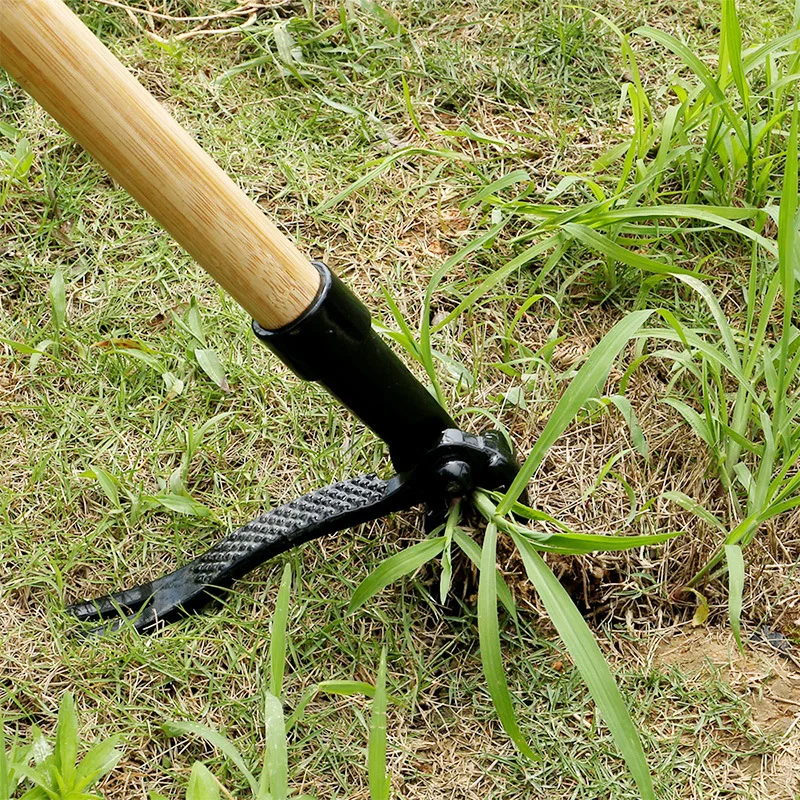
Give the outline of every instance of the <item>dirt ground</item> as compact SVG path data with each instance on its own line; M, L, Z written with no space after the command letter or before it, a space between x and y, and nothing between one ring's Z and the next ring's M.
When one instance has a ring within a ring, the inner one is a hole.
M741 654L730 632L714 629L677 629L656 644L649 655L655 665L678 667L688 682L715 679L727 684L735 694L745 699L752 711L752 724L773 743L774 753L760 757L753 756L740 760L725 776L730 783L731 796L745 796L760 800L796 800L800 794L800 662L790 650L783 654L766 643L748 647ZM720 741L723 750L727 743Z

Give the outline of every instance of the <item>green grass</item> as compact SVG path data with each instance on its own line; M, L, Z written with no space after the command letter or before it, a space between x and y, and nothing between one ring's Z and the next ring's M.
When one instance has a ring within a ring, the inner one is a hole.
M125 758L101 787L109 797L215 791L199 760L236 796L247 796L247 775L196 736L163 734L165 720L221 731L251 766L288 740L287 774L268 778L273 796L287 785L322 798L385 793L385 746L395 797L437 797L463 778L464 797L640 797L647 783L642 748L660 798L722 797L738 764L779 748L751 725L748 707L720 680L697 685L629 655L647 644L628 641L633 626L692 615L672 594L695 576L717 619L726 602L719 581L701 583L729 553L733 621L745 633L791 606L790 589L768 619L752 599L761 525L737 529L769 507L786 518L794 486L791 422L796 358L791 314L793 239L791 108L799 40L786 38L773 51L740 52L732 10L614 5L588 9L549 3L393 4L391 16L368 4L299 5L267 11L245 33L162 42L149 39L119 9L79 2L74 8L302 248L343 274L465 428L500 423L521 448L534 511L515 505L523 480L504 498L477 498L498 539L454 516L441 537L424 541L414 512L302 549L241 582L223 609L180 623L157 638L80 643L72 639L63 603L157 576L196 555L232 526L309 489L358 472L387 469L383 447L314 386L301 385L249 336L241 311L17 88L2 82L0 390L0 558L12 567L0 588L5 734L30 742L36 725L52 731L62 696L74 692L87 741L120 734ZM604 580L571 585L572 554L634 546L632 555L584 557L581 563L621 578L609 611L592 616ZM744 4L738 9L747 48L791 31L790 15ZM392 700L385 704L314 689L366 692L379 676ZM608 657L634 726L622 717L602 656ZM175 15L208 13L214 3L165 5ZM281 699L289 740L274 734L279 715L264 692ZM152 22L163 39L189 26ZM593 623L599 650L565 591ZM559 648L545 612L569 648L574 664ZM536 553L548 552L565 592ZM787 564L798 543L787 534L782 543ZM529 514L530 527L504 516L512 510ZM751 542L741 561L727 549ZM640 784L624 772L623 752Z

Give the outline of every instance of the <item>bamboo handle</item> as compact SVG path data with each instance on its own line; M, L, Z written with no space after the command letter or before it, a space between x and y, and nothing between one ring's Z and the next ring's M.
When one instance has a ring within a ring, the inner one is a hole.
M265 329L276 329L296 319L312 303L319 285L319 275L313 266L125 68L61 0L0 0L0 65L56 119Z

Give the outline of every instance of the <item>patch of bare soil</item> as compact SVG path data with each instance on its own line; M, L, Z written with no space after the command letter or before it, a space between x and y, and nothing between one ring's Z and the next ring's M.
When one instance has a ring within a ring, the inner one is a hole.
M752 714L750 722L772 745L766 755L741 758L727 778L733 791L742 787L753 800L796 800L800 795L800 671L793 660L767 646L746 646L744 654L739 651L731 633L723 630L703 629L683 630L676 628L675 633L664 639L656 647L653 656L654 663L678 668L688 681L722 680L751 707Z

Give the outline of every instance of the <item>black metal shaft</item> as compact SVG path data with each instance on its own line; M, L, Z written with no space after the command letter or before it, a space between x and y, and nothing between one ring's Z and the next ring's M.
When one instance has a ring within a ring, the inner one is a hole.
M266 330L254 321L253 329L257 337L282 359L301 378L320 383L388 444L392 462L399 473L413 468L445 429L457 427L449 415L372 328L369 311L323 262L314 261L321 276L320 291L311 305L297 320L277 330Z

